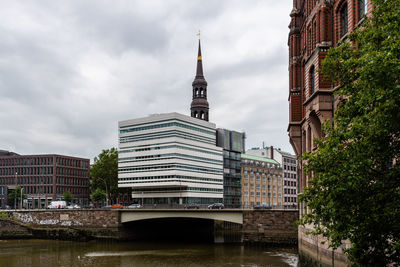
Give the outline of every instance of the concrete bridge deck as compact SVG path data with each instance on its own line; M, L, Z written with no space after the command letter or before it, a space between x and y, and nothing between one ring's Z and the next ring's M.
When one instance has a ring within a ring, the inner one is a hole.
M133 210L125 209L119 210L120 216L120 222L123 223L135 221L148 219L169 218L186 218L209 219L214 220L225 221L234 223L243 224L243 210L239 209L226 209L214 210L192 209L131 209Z

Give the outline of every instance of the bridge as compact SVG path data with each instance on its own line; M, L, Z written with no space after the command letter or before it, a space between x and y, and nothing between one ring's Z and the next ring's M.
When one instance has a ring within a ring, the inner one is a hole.
M243 224L243 210L237 209L208 210L196 209L191 210L173 209L134 209L130 210L124 209L126 210L119 210L120 216L120 222L123 223L149 219L174 218L185 218L208 219L213 220L230 222L239 224Z
M215 234L222 227L233 227L241 233L243 242L253 242L283 244L293 244L297 242L297 228L294 223L298 218L298 210L252 210L230 209L215 210L199 209L142 209L116 209L50 210L0 210L0 215L10 218L14 222L29 228L39 229L47 229L43 233L49 230L59 232L60 238L64 238L67 232L73 232L73 236L81 232L86 234L81 238L106 238L139 240L143 238L147 239L153 236L157 238L162 234L175 239L179 235L183 237L208 238ZM7 230L12 231L13 227L1 227L1 223L4 218L0 218L0 235ZM222 225L218 222L229 222Z

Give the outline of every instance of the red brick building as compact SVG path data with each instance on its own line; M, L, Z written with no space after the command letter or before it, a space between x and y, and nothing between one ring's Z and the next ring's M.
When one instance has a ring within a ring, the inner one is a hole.
M46 207L53 200L62 200L64 192L68 191L72 193L74 202L82 204L87 204L89 199L89 159L80 158L58 155L15 155L0 155L0 208L4 208L8 201L7 196L8 189L20 186L27 197L27 207L32 208Z
M341 98L332 94L336 89L335 85L318 72L329 48L337 46L341 42L346 42L349 33L362 24L364 15L368 13L369 9L372 7L368 0L293 0L293 8L290 14L291 18L290 31L288 40L289 50L289 119L288 131L291 143L297 157L301 156L306 152L312 152L317 148L312 139L322 137L321 125L328 120L333 121L333 114ZM307 185L307 177L302 174L302 163L299 159L298 174L298 192L302 193L302 188ZM304 236L299 228L299 244L306 244L313 248L316 244L313 240ZM305 212L304 207L300 202L299 208L300 216ZM330 258L333 253L329 251ZM320 253L324 250L319 249Z

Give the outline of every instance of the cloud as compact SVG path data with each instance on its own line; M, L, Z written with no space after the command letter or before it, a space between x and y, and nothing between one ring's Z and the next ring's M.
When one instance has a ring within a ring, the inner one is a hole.
M1 9L0 42L0 149L9 149L21 154L59 153L93 159L102 149L117 146L117 121L145 116L150 114L176 111L185 114L189 114L191 95L191 83L195 74L197 46L196 33L201 28L202 44L205 76L208 82L208 99L210 103L210 118L217 126L246 132L248 147L261 145L262 141L291 151L286 131L288 120L287 26L289 22L290 1L254 1L250 4L244 1L182 1L176 0L122 1L53 1L8 1Z

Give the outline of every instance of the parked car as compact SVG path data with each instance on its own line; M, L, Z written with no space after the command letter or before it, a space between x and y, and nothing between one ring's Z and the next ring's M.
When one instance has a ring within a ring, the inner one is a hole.
M209 204L208 209L224 209L224 204L222 203L215 203L210 205Z
M252 208L254 209L271 209L271 207L264 204L262 205L257 205Z
M113 209L123 209L123 206L120 204L115 204L110 207Z
M183 207L186 209L199 209L200 207L200 205L196 203L189 203L191 204L187 204Z
M73 204L67 207L69 209L81 209L81 207L77 204Z
M50 205L47 206L47 209L65 209L67 206L66 201L52 201Z
M138 209L144 207L142 205L138 204L132 204L128 206L125 208L132 209Z

